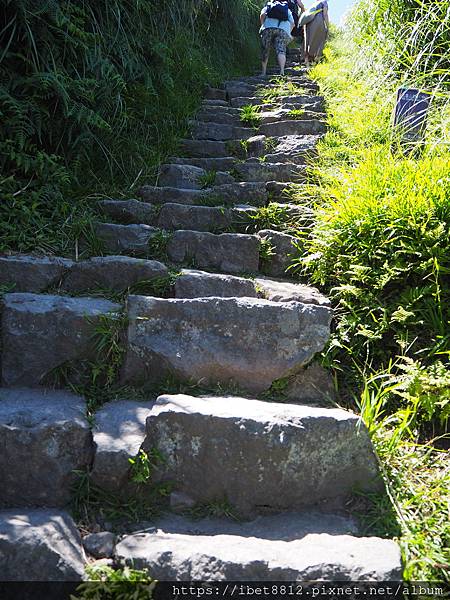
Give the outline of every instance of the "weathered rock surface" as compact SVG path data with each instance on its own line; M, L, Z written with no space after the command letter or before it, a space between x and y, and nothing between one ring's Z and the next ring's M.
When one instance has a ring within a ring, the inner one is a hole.
M185 493L201 504L226 499L241 514L248 515L269 510L276 511L299 510L306 506L342 502L356 489L364 491L381 491L383 487L376 458L367 432L356 415L340 409L326 409L286 404L271 403L234 397L206 397L196 398L184 395L166 395L158 398L147 420L147 435L143 448L157 447L166 460L154 473L154 481L174 481L174 490Z
M224 156L217 158L200 158L196 157L192 158L175 158L171 159L173 164L192 165L203 169L206 171L229 171L233 169L236 159L231 156Z
M5 511L0 511L0 569L2 581L16 581L20 582L39 581L81 581L84 577L84 564L85 558L81 543L80 536L71 517L66 512L53 510L33 509L20 511L15 510Z
M227 156L228 152L226 143L222 141L184 139L180 142L183 153L189 156L203 158L211 158L215 157L218 158Z
M252 280L229 275L209 273L197 270L183 269L180 276L176 280L174 286L175 298L222 297L256 297L255 285Z
M148 246L150 241L159 231L157 228L142 224L123 225L104 223L95 223L95 232L98 238L107 252L119 254L123 252L135 255L145 255L148 251Z
M80 298L22 293L5 294L3 301L2 332L2 381L5 386L39 386L44 377L57 367L76 360L93 358L94 353L93 333L100 317L116 313L121 309L120 305L103 299Z
M96 257L75 263L64 280L61 289L68 292L75 293L83 292L97 288L118 291L123 291L140 282L167 276L168 271L165 265L157 261L140 259L124 256L109 256L105 257Z
M254 135L254 130L251 128L242 127L225 124L207 122L197 121L191 121L190 123L192 138L200 140L209 140L224 141L240 139L246 139Z
M196 120L200 122L208 122L220 124L225 124L235 126L240 126L239 114L228 112L227 108L218 107L208 108L210 107L201 109L196 115ZM237 110L230 107L229 111L235 111Z
M278 303L252 298L236 298L164 299L130 296L128 310L129 321L127 351L123 373L123 381L141 383L160 380L170 374L182 379L202 380L206 383L227 385L234 382L244 389L258 392L269 388L273 381L297 371L313 357L315 353L322 350L329 336L331 312L327 307L290 302Z
M260 182L236 182L232 184L218 185L205 190L187 190L178 188L147 186L143 186L139 192L144 201L156 204L173 203L188 205L198 205L202 204L215 205L223 205L246 204L257 206L262 206L266 203L268 196L265 184Z
M301 302L307 304L316 304L326 306L330 306L330 300L319 292L316 288L306 285L294 283L283 280L277 280L266 278L256 278L255 284L264 298L276 302L288 302L292 301Z
M76 479L74 471L88 468L92 460L94 451L90 429L85 417L86 405L83 399L69 392L61 391L22 389L0 389L0 479L2 483L0 490L0 506L63 506L69 502L71 495L71 487Z
M139 224L154 225L158 215L158 212L155 207L144 202L134 199L128 200L103 200L98 202L98 205L101 211L106 215L122 223L129 224Z
M201 189L200 179L205 176L206 172L201 168L190 165L175 165L170 164L161 166L158 180L158 184L163 187L173 187L185 189Z
M234 219L233 212L229 209L223 207L193 206L179 204L167 203L162 206L158 220L158 226L164 229L171 230L178 230L176 229L209 232L217 232L225 230L231 227Z
M110 558L113 556L116 536L112 532L104 531L97 533L92 533L85 536L82 541L84 548L88 554L96 558Z
M94 483L103 489L117 494L126 493L129 480L129 475L131 466L129 460L137 455L145 437L145 423L153 405L153 402L138 402L123 400L108 403L96 412L93 434L96 447L96 452L91 474L91 478Z
M267 136L279 137L289 135L314 135L321 134L326 132L326 125L323 121L315 120L286 120L284 121L279 121L271 123L263 123L259 129L260 133Z
M299 404L311 404L319 406L333 407L338 400L331 372L322 367L319 362L313 361L290 379L287 386L284 390L284 396L288 402Z
M323 581L402 581L402 566L399 548L393 541L376 538L358 538L345 534L345 519L328 515L309 513L303 516L290 515L233 526L210 520L190 523L182 521L180 517L172 517L171 521L159 522L154 532L126 536L117 545L116 556L137 568L147 568L153 577L162 581ZM318 528L319 533L314 532L314 526Z
M254 161L247 161L236 165L235 170L240 180L245 181L261 181L265 182L272 181L280 181L284 182L295 181L304 181L306 176L306 166L287 163L274 163Z
M226 101L227 98L225 90L217 88L208 87L205 91L204 96L206 99L213 100L219 100Z
M246 151L248 157L259 157L265 155L267 150L266 146L267 140L266 136L262 135L255 135L247 140Z
M260 230L257 235L263 240L266 240L270 243L274 250L274 254L267 259L265 259L262 268L265 274L276 277L285 275L287 269L292 262L292 256L295 252L295 244L297 240L296 238L287 234L270 230Z
M200 268L214 269L229 273L257 272L259 263L259 241L257 236L242 234L215 234L204 232L178 230L173 235L167 246L167 252L170 259L177 263L191 263Z
M26 291L39 293L58 284L68 269L70 269L73 263L71 260L54 257L42 257L26 255L11 255L7 256L0 256L0 286L11 286L11 291L18 292Z
M317 154L317 148L318 136L308 136L288 135L277 138L277 143L273 148L270 153L266 154L266 160L270 162L298 162L299 159L304 160L308 157Z

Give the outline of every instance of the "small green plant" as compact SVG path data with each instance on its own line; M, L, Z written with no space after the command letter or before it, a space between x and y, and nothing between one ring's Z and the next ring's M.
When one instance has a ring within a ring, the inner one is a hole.
M283 97L303 95L305 92L304 88L294 83L282 78L275 81L273 86L264 88L258 91L258 95L262 98L264 103L275 103L278 99Z
M261 119L260 112L261 108L257 105L244 105L240 110L240 119L242 123L251 127L255 129L258 129L261 123Z
M298 120L302 120L304 117L305 111L302 109L291 109L287 114L287 115L289 119Z
M190 516L195 519L200 519L213 517L217 518L221 518L225 517L239 522L240 518L236 510L225 497L223 500L216 500L201 504L196 505L196 506L188 511Z
M143 449L141 448L135 458L128 458L131 465L131 480L136 483L144 483L146 484L150 482L154 468L166 461L158 449L154 448L151 448L148 453Z
M290 219L287 209L282 205L274 203L269 203L267 206L261 207L254 213L247 213L246 218L249 223L247 229L252 232L256 232L260 230L267 229L283 231Z
M216 171L212 170L208 171L203 175L198 178L199 183L201 187L201 189L206 189L210 188L215 185L216 177Z
M86 574L88 581L84 582L77 587L76 595L71 595L71 600L107 600L113 598L119 600L133 599L134 600L147 600L153 597L153 592L157 582L152 580L147 570L139 570L133 569L127 566L120 568L115 568L105 565L94 565L86 566Z
M172 233L162 230L158 230L150 239L148 243L148 254L149 258L163 262L168 262L167 247L172 237Z
M269 136L264 141L264 147L267 153L269 154L276 150L277 147L279 143L279 141L277 138Z
M275 248L272 244L269 239L261 239L259 247L259 254L260 260L263 266L270 262L273 257L276 253Z

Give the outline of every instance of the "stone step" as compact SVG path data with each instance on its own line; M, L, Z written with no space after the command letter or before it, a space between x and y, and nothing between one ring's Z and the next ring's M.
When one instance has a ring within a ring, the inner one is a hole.
M160 233L158 228L142 224L136 224L124 225L98 222L94 224L94 231L105 252L113 254L126 254L140 256L146 256L148 253L150 240Z
M228 173L219 171L209 172L202 168L196 166L181 164L165 164L160 167L158 178L158 185L162 187L168 187L199 190L216 185L224 185L234 183L234 178Z
M293 258L298 252L296 252L296 244L298 240L296 237L280 232L268 229L258 231L258 237L262 240L267 241L271 246L273 253L270 257L266 257L261 265L261 270L267 275L275 277L282 277L289 273L288 268L292 264Z
M282 107L269 110L264 110L264 106L263 109L259 114L261 124L271 123L286 120L302 120L300 121L317 120L318 118L318 113L316 111L302 110L301 114L292 115L292 109Z
M90 259L76 262L56 257L51 258L25 255L13 255L0 258L0 284L13 287L11 291L39 293L45 292L51 289L69 293L87 292L91 290L111 290L119 292L131 287L140 282L167 277L168 273L167 268L160 262L120 256L94 257Z
M180 299L189 299L211 297L251 297L256 298L258 294L254 280L252 279L234 276L228 274L210 273L198 270L190 269L182 269L180 275L176 280L174 286L174 297Z
M288 182L293 181L304 182L306 179L306 169L305 165L301 165L285 162L273 163L251 159L250 160L236 164L235 169L236 177L242 181L265 182L271 181Z
M204 98L202 101L201 105L204 106L213 106L217 107L224 106L229 106L229 102L227 100L213 99Z
M276 403L231 396L208 396L196 397L180 394L159 396L146 420L146 438L143 444L144 450L157 449L165 460L153 472L153 483L173 482L172 491L184 494L200 505L226 499L238 516L247 518L257 514L303 510L309 507L344 508L353 492L382 493L384 488L377 461L368 433L358 416L345 410ZM269 369L272 375L278 367L287 368L287 361L299 361L298 351L283 357L277 353L286 342L286 326L278 332L270 357L267 342L262 346L260 341L247 344L247 355L240 361L254 359L253 376L259 369L266 383L269 379L264 370ZM295 342L305 349L311 335L302 330ZM316 316L327 308L310 305ZM147 328L147 348L150 339L153 322ZM277 311L294 303L272 305ZM135 332L131 346L138 340ZM248 326L241 333L242 338L248 330ZM204 348L208 348L207 340L203 340ZM227 364L220 362L220 369ZM143 346L139 344L142 357Z
M123 383L137 385L160 381L171 375L183 380L203 381L205 385L237 385L252 392L260 392L269 388L273 381L293 373L311 360L315 353L322 350L330 335L331 312L329 307L297 302L279 303L261 299L243 298L162 299L139 296L128 296L128 316L129 320L126 355L122 375ZM222 260L228 260L224 254Z
M37 387L56 369L66 364L82 360L92 360L96 354L94 334L97 323L106 317L117 318L121 308L119 304L97 298L71 298L62 296L25 293L10 293L3 296L1 343L2 353L2 385L8 387L17 387L22 386Z
M215 233L234 230L248 221L247 214L253 214L257 211L257 207L245 206L232 208L184 205L171 203L167 203L162 206L159 215L158 222L158 226L166 230L173 231L177 229L205 232L213 232Z
M224 124L198 121L190 121L190 127L192 139L203 140L228 141L246 139L254 135L254 131L252 128L242 127Z
M86 559L82 546L80 535L71 516L67 512L51 509L13 509L0 511L0 571L3 582L27 582L81 582L85 577L84 570ZM17 594L15 598L35 597L56 598L47 588L43 597L34 585L33 594L29 596L24 587L16 588ZM33 456L28 456L26 460L30 460Z
M265 84L258 83L236 82L231 82L225 85L228 99L231 100L238 97L255 96L262 96L265 90L272 90L276 91L279 87L278 85L269 83ZM306 93L318 92L318 85L306 80L300 78L296 80L289 80L289 82L294 84ZM298 93L301 93L299 88Z
M197 267L203 269L217 270L222 272L235 274L242 273L254 273L258 271L259 263L259 251L260 241L258 237L253 235L230 233L215 234L211 233L187 230L177 230L172 236L167 246L167 252L169 259L175 263Z
M327 128L326 123L317 119L312 119L310 120L287 120L268 123L264 123L259 127L258 131L260 134L272 137L279 137L289 135L317 135L326 133Z
M276 103L282 106L286 104L294 104L299 106L303 106L317 104L321 106L323 113L324 109L324 99L322 96L308 95L281 96L277 98ZM246 96L242 97L235 97L230 101L230 105L235 108L240 108L247 105L255 105L264 106L265 104L264 99L258 96ZM269 103L274 105L274 102Z
M250 522L236 523L222 519L206 519L193 521L181 516L173 516L160 519L153 528L122 537L115 549L116 558L137 569L147 569L152 577L160 581L200 581L293 582L318 581L323 582L402 581L402 564L400 550L395 542L374 537L355 537L353 522L339 515L313 512L299 514L291 513L282 515L262 517Z
M205 99L212 100L217 100L226 101L227 99L225 90L223 89L209 87L205 90L204 97Z
M62 391L27 389L0 389L0 436L1 442L0 463L0 507L34 506L63 507L71 500L71 489L76 480L75 471L84 471L91 465L94 454L94 448L91 431L85 415L86 411L86 403L84 399L68 392ZM28 357L30 352L25 349Z
M190 165L202 168L206 171L231 171L233 168L236 161L236 158L232 156L226 156L218 158L186 158L180 157L170 159L173 164Z
M197 121L207 123L225 124L230 126L237 127L242 126L239 114L238 109L228 108L221 110L222 106L217 108L209 109L204 108L197 113L195 117ZM233 113L230 111L235 111Z
M228 205L247 204L255 206L264 206L268 198L268 193L265 184L260 182L234 182L236 183L219 186L216 186L206 190L184 190L179 188L148 186L143 186L138 192L140 197L146 202L157 204L163 204L168 202L189 205Z
M97 205L102 213L106 216L111 218L124 224L136 224L155 225L157 221L158 211L156 207L147 203L139 201L135 199L123 200L104 199L99 201Z
M204 140L182 139L180 142L180 146L183 153L189 156L200 158L219 158L228 156L229 153L226 142L214 140Z

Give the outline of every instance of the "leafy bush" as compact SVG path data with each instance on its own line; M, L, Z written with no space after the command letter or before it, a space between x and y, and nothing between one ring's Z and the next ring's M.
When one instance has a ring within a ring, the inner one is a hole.
M160 160L175 149L176 141L185 131L187 120L197 106L205 84L218 81L238 68L240 72L256 61L257 37L256 32L257 8L254 0L172 0L157 4L142 0L111 0L107 2L88 0L0 0L0 114L3 126L0 135L0 192L2 196L0 223L4 231L0 251L10 249L73 252L75 240L91 220L89 203L74 201L94 191L117 193L118 188L124 193L144 177L151 179ZM254 26L256 35L248 35Z

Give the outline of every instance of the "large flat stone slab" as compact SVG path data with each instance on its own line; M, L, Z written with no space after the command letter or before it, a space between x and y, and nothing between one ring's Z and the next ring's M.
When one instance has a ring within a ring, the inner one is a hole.
M228 152L226 143L222 141L212 140L201 140L183 139L180 143L182 152L188 156L203 158L218 158L226 156Z
M269 300L277 302L287 302L292 301L301 302L307 304L316 304L326 306L330 306L330 301L327 297L320 293L318 289L307 285L291 282L284 280L278 280L267 278L257 278L254 282L262 296Z
M95 346L93 338L95 327L101 317L117 313L122 309L120 305L103 299L85 298L70 298L62 296L44 295L24 293L5 294L3 301L2 326L2 382L4 386L39 386L45 377L57 367L75 361L94 358Z
M71 498L71 487L76 479L75 470L84 470L88 468L93 458L94 450L90 428L85 416L86 406L84 399L68 392L61 391L22 389L9 390L1 388L0 393L0 485L0 506L6 507L23 506L65 506Z
M378 538L360 538L350 535L352 527L348 520L338 516L318 513L306 513L302 515L289 514L281 516L261 518L253 522L235 524L217 520L208 520L191 522L175 517L157 522L154 531L125 536L116 547L116 556L135 568L147 568L151 576L161 581L299 581L402 581L402 565L399 547L395 542Z
M144 186L140 189L140 194L144 201L155 204L174 203L188 205L226 205L247 204L255 206L264 206L268 198L268 193L264 183L258 182L237 182L230 184L218 185L205 190L197 190L168 187Z
M91 476L92 481L103 489L118 494L126 492L130 483L129 477L131 466L129 460L137 455L145 437L145 424L154 402L139 402L124 400L108 403L96 412L93 433L96 450Z
M322 350L329 337L331 312L327 307L294 302L278 303L252 298L234 298L164 299L130 296L128 306L129 327L128 332L127 351L123 373L123 379L128 382L142 383L160 380L171 374L184 380L191 379L214 385L238 384L242 388L257 392L268 389L273 381L297 371L313 357L315 353Z
M234 397L195 397L183 395L166 395L158 398L147 420L147 435L144 447L157 447L166 460L154 474L154 481L172 481L176 492L185 493L199 503L209 503L226 499L243 516L270 511L300 510L308 506L344 503L350 494L357 490L370 492L383 490L383 485L368 433L356 415L340 409L326 409L290 404L280 404Z
M210 269L217 270L227 273L257 272L259 264L259 239L255 235L237 234L230 234L226 233L217 235L212 233L184 230L179 230L174 233L167 247L168 256L174 263L181 263L197 267L201 269Z
M157 209L153 206L135 199L125 200L114 200L106 199L98 202L98 205L103 214L123 224L137 224L154 225L157 219L158 213Z
M228 141L246 139L254 135L254 129L226 124L197 121L191 121L190 124L192 139L203 140Z
M219 158L210 157L210 158L201 157L201 158L196 157L192 158L172 158L171 161L173 164L192 165L203 169L206 171L229 171L233 169L236 159L231 156L224 156Z
M42 292L54 286L58 285L64 275L71 267L73 263L71 260L55 257L42 257L27 255L9 255L5 256L0 256L0 286L11 286L11 291L18 292Z
M306 166L283 162L279 163L273 163L250 160L236 165L235 170L239 178L243 181L261 181L265 182L272 181L280 181L284 182L297 181L305 181L306 175Z
M96 289L111 290L119 292L131 287L140 282L149 281L167 276L168 272L167 267L161 262L124 256L108 256L104 257L96 257L75 263L63 281L61 290L71 293L78 293Z
M224 274L211 273L190 269L183 269L180 276L176 280L174 286L175 298L225 297L256 297L257 295L253 280Z
M287 120L270 123L265 123L260 126L259 131L262 135L278 137L289 135L316 135L325 133L327 128L325 122L318 120L309 119L311 120Z
M118 254L125 253L133 255L145 255L148 253L149 243L154 236L159 233L159 229L143 224L135 224L127 225L104 223L95 223L95 232L105 251L114 254Z
M84 577L84 569L85 557L81 543L80 535L72 519L68 513L62 511L38 509L0 511L0 572L2 581L28 582L81 581Z
M171 203L167 203L162 206L158 220L158 226L164 229L173 231L178 229L187 230L209 232L216 232L223 231L230 228L233 225L234 217L232 210L224 207L195 206Z
M199 190L205 187L204 179L209 173L202 168L191 165L181 164L165 164L160 167L160 173L158 179L158 185L164 187L171 187L183 189L190 189ZM219 171L214 173L215 185L223 185L233 183L235 179L228 173Z

